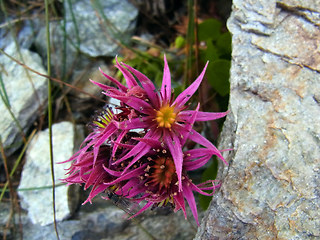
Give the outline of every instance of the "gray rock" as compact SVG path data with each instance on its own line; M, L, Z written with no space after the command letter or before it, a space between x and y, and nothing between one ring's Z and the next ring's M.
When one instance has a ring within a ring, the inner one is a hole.
M38 32L40 28L40 26L44 26L44 22L37 19L28 20L20 21L15 21L20 18L18 17L20 16L12 16L5 22L1 23L0 34L0 48L4 48L8 46L12 43L16 41L19 46L26 49L29 49L33 43ZM11 26L13 32L9 31Z
M320 6L313 1L279 1L275 4L267 1L244 0L246 1L234 1L233 11L227 25L233 36L233 45L231 74L230 113L226 120L221 138L220 149L233 147L234 151L225 154L230 163L218 176L223 182L221 190L215 195L195 239L320 239L320 193L319 189L320 181L320 151L319 147L320 137L320 87L318 46L320 30L313 20L304 16L305 11L320 12ZM264 26L256 31L246 26ZM239 16L247 16L247 22L243 22L244 18Z
M23 227L23 238L25 239L36 240L44 240L42 239L51 240L56 240L57 238L55 230L53 224L42 226L35 224L30 223L32 222L27 222ZM61 240L70 240L75 238L71 238L75 232L81 231L82 227L77 220L72 220L74 221L70 221L58 222L58 230L59 236Z
M49 224L53 222L52 205L52 190L50 187L52 184L51 178L48 129L37 134L29 145L26 155L26 162L24 166L19 187L19 194L22 199L21 206L28 211L28 215L32 223L41 226ZM60 183L60 179L65 177L66 170L64 170L70 166L70 163L60 164L55 164L66 160L71 157L74 151L76 140L81 138L74 131L73 123L67 122L62 122L53 125L53 145L55 180L56 184ZM68 191L68 187L64 185L58 185L55 192L56 197L55 201L56 205L56 217L58 221L64 219L70 215L74 209L72 209L75 204L69 204ZM77 191L73 192L72 201L77 201L78 199ZM31 189L38 188L35 190Z
M180 211L177 213L160 212L153 213L152 211L148 211L133 220L128 220L128 215L120 209L113 205L108 201L96 198L92 205L88 204L81 207L75 219L58 222L58 229L60 240L93 240L97 239L112 240L146 240L151 239L148 234L150 234L157 239L177 240L181 239L186 240L191 240L194 236L196 232L195 222L191 220L192 216L190 215L191 224L185 220L182 212ZM57 239L52 224L45 226L35 225L30 222L24 222L24 238L32 240L49 239ZM189 210L187 214L192 214Z
M115 56L120 48L118 42L128 42L131 36L135 26L135 22L138 12L136 8L126 0L122 1L110 0L106 1L74 0L64 2L64 6L66 13L66 36L67 40L66 49L66 58L67 70L72 66L81 69L81 66L76 66L82 61L76 61L78 57L77 52L78 50L85 55L90 57L105 56ZM52 22L50 28L52 39L52 44L56 48L63 46L64 42L63 21ZM36 45L40 52L45 53L46 46L45 35L46 32L44 27L37 36ZM63 53L61 48L58 52L54 51L52 55L53 59L57 59L56 63L59 65L62 60ZM106 23L104 19L106 17Z
M106 1L96 1L84 0L80 1L76 0L70 0L71 5L70 7L67 0L65 4L67 23L67 32L70 38L74 40L74 44L76 44L77 34L78 34L80 42L80 50L85 53L93 57L100 56L114 56L117 52L118 46L115 41L128 41L135 26L135 22L138 12L136 8L130 3L127 0L123 1L110 0ZM71 8L75 18L75 22L73 22L72 17ZM98 13L100 16L100 20L97 16ZM103 23L101 27L100 22ZM77 27L74 26L76 22ZM104 16L107 21L105 22Z
M73 74L72 82L74 82L76 87L81 89L90 94L98 96L103 96L101 93L101 88L91 82L90 79L100 83L109 85L111 84L109 80L105 77L102 74L99 69L99 68L105 73L109 75L113 74L110 69L110 66L106 65L103 61L96 61L98 62L91 63L90 66L85 69L82 69L78 71L75 71ZM71 93L80 99L91 100L92 102L92 97L88 95L73 89L71 89Z
M0 59L0 63L2 70L1 75L4 83L4 87L7 94L10 106L13 114L16 118L24 131L28 129L38 115L42 112L41 107L47 99L47 84L46 79L25 69L21 66L17 64L7 57L1 54ZM2 141L7 151L8 156L21 145L22 141L19 129L16 124L1 98L0 103L0 110L1 114L0 129ZM31 68L43 74L47 74L42 65L40 57L37 54L22 48L20 50L22 56L22 60L12 42L5 50L6 53L19 60L24 62Z
M239 26L242 30L249 32L253 32L264 35L270 35L273 29L272 27L274 23L274 16L276 8L276 0L263 0L258 2L254 0L242 1L244 0L233 0L233 8L237 10L233 12L233 16L235 20L240 23Z
M61 78L65 77L66 74L70 72L70 69L75 70L84 70L89 63L89 59L85 56L81 54L77 51L76 46L73 46L68 40L64 46L64 34L62 28L62 24L61 20L56 22L50 22L50 35L51 47L54 51L51 51L51 60L52 66L51 66L53 73ZM46 65L47 52L46 37L46 28L42 27L36 37L35 44L37 50L43 59ZM74 36L67 37L66 35L67 39L72 39Z
M0 210L1 208L0 215L0 236L4 236L5 235L9 238L11 233L10 232L7 226L8 221L10 220L11 204L8 202L1 201L0 204Z

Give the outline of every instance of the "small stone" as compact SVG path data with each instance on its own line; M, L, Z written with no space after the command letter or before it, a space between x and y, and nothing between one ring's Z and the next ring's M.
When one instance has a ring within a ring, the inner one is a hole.
M6 94L7 94L11 110L13 114L23 129L25 134L37 116L43 112L42 107L47 98L47 80L44 78L34 73L29 71L13 61L2 53L0 56L1 74ZM23 142L19 128L1 98L0 100L0 110L1 114L0 129L3 145L6 150L6 154L9 155L19 148ZM43 66L42 67L41 59L38 54L32 52L26 49L21 48L20 51L22 58L19 55L14 43L11 43L4 51L11 56L26 64L31 68L42 74L47 74ZM2 88L0 92L4 93Z
M28 214L33 224L38 224L43 226L53 222L52 203L52 187L49 148L49 142L48 129L37 134L31 142L27 150L26 157L26 162L23 169L19 189L19 194L22 199L21 206L28 211ZM61 179L65 177L65 169L70 166L70 162L62 164L56 164L70 158L74 152L76 139L81 137L76 137L72 123L68 122L63 122L53 125L52 129L53 137L53 153L54 161L55 183L57 185L55 191L56 216L58 221L62 220L69 216L75 208L77 200L77 190L73 189L72 199L68 198L69 187L61 183ZM73 202L69 208L70 200Z

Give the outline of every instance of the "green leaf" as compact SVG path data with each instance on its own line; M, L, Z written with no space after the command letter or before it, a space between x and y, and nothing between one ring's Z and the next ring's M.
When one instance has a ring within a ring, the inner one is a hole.
M225 96L229 93L230 89L229 79L230 73L229 74L231 64L229 60L220 59L210 63L207 70L207 76L209 84L214 88L214 90L218 92L221 96Z
M207 40L207 41L206 45L207 43L206 57L206 61L208 60L214 62L212 61L218 60L219 57L217 48L213 44L212 40Z
M217 40L216 45L220 56L225 55L230 56L231 54L231 49L232 51L231 44L231 34L228 32L224 32Z
M199 41L205 41L209 39L216 41L220 35L221 26L222 26L221 22L215 19L208 19L203 22L199 24L198 29L198 37Z
M200 58L203 63L206 63L208 61L212 62L219 59L219 56L218 51L216 47L213 43L212 40L207 40L206 43L207 48L205 49L200 49L199 54Z
M216 178L218 169L218 163L217 159L214 159L213 161L207 169L203 172L202 177L202 182L209 180L213 180ZM209 196L199 195L199 202L202 209L205 210L207 209L212 199L212 196Z
M185 40L182 36L178 36L175 40L175 48L179 49L184 47L185 45Z

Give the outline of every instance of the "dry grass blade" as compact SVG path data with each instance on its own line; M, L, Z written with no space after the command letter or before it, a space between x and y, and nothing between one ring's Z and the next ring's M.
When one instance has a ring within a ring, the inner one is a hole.
M49 79L48 82L48 120L49 138L50 160L51 173L52 183L52 201L53 217L54 227L57 239L60 240L59 235L57 227L56 214L55 192L55 179L53 153L53 144L52 123L52 104L51 81L53 81ZM47 63L48 75L51 76L51 57L50 36L50 31L49 10L49 4L48 0L45 0L45 8L46 24L46 28L47 50Z

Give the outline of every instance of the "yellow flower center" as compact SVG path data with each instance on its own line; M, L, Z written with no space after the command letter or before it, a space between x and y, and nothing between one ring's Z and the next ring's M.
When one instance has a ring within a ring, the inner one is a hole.
M160 108L156 113L156 121L158 122L158 126L161 127L169 128L170 129L172 125L175 121L176 117L177 114L174 111L174 107L171 107L167 105Z

